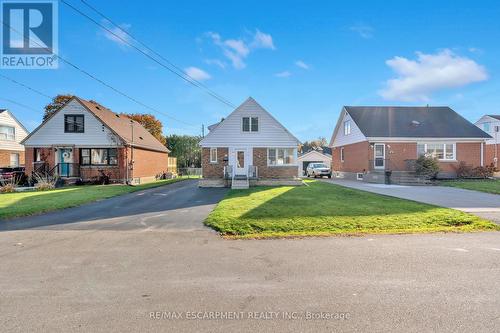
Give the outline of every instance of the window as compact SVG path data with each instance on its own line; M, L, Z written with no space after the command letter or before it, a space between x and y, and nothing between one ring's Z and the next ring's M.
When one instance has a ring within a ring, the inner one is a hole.
M80 165L118 165L117 156L117 148L81 148L80 151Z
M64 127L65 133L83 133L84 131L84 115L65 115L64 118Z
M340 158L341 162L344 162L344 157L345 159L344 152L344 148L341 148L340 151Z
M456 145L452 143L418 143L417 146L417 156L421 156L426 154L437 159L446 161L447 160L456 160Z
M0 125L0 140L5 140L14 141L15 139L15 128L10 126L2 125Z
M11 154L10 155L10 166L13 167L19 167L19 154L17 153L13 153Z
M268 166L272 166L295 165L295 152L294 148L269 148L268 151Z
M210 148L210 163L217 163L217 148Z
M483 130L486 132L490 132L490 123L488 122L484 123L483 124Z
M351 132L351 122L352 121L348 120L344 122L344 135L349 135Z
M242 131L245 132L258 132L258 117L243 117L242 120Z
M34 162L40 162L42 160L41 153L41 149L39 148L35 148L34 151Z

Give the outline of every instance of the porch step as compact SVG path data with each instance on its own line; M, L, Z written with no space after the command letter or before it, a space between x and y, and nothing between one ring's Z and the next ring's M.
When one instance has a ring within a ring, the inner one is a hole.
M245 179L238 179L235 177L232 181L231 188L234 189L248 189L249 187L249 181L245 176Z

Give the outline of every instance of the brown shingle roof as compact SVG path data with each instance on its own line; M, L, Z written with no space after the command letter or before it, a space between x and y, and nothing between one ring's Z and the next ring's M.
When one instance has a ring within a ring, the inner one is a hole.
M88 101L75 96L74 98L77 100L93 114L103 123L108 127L126 143L138 147L163 152L170 152L167 148L151 134L139 123L125 116L116 114L116 113L94 101ZM131 120L133 124L134 139L132 144L132 129Z

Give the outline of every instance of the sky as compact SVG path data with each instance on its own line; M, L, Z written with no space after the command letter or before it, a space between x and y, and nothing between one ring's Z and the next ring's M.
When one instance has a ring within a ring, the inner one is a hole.
M249 95L254 98L296 136L303 141L324 137L330 139L342 105L414 105L449 106L471 121L475 121L485 114L500 114L500 4L492 1L144 1L86 1L176 66L234 105L240 105ZM51 96L68 93L95 100L117 112L134 113L152 113L163 122L165 134L201 134L201 126L213 124L229 114L232 109L203 91L186 82L63 4L59 3L58 26L60 55L108 84L160 112L156 113L128 99L63 63L56 70L0 70L3 74ZM0 77L0 108L8 108L30 131L40 124L47 99ZM129 37L93 12L79 0L66 0L125 39Z

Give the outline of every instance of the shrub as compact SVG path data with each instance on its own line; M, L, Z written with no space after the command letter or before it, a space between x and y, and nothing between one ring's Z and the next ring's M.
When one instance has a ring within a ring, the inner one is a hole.
M39 173L34 173L33 175L33 179L35 183L35 189L39 191L43 191L47 190L54 189L58 180L58 178L47 175L37 174Z
M15 187L17 187L13 184L6 184L0 187L0 193L11 193L15 192Z
M492 163L491 165L484 167L481 166L477 167L473 167L470 165L468 165L464 162L460 162L458 167L456 169L457 177L460 178L487 178L492 177L496 169Z
M440 168L437 159L434 158L429 156L420 156L415 162L415 170L417 174L425 177L430 179L434 179L440 170Z

